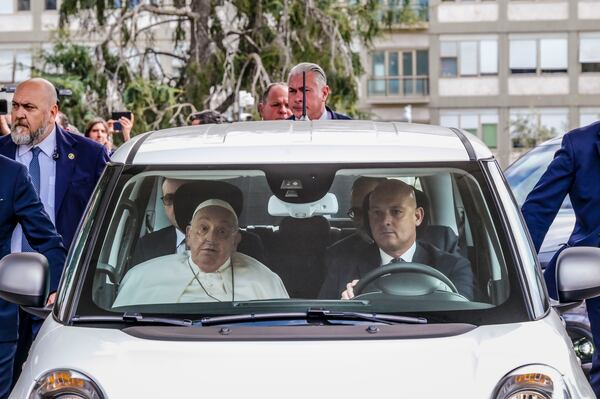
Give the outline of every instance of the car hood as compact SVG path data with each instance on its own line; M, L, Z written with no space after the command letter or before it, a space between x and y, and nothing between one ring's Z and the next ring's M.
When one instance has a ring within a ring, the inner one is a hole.
M110 399L138 397L150 398L211 396L217 394L225 397L302 398L312 395L319 397L368 397L489 398L498 382L511 370L527 364L545 364L553 367L565 376L574 397L593 397L575 356L569 349L571 343L554 311L540 321L479 327L461 335L439 338L340 340L270 340L236 342L151 340L136 338L116 329L62 326L51 320L47 321L33 347L20 379L11 398L27 397L34 379L52 368L72 368L91 376Z

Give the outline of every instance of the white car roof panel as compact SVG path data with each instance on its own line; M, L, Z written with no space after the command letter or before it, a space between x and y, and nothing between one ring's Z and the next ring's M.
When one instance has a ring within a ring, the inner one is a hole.
M437 126L391 122L356 121L262 121L212 125L202 125L160 130L149 134L140 145L136 145L137 140L127 143L114 154L112 159L116 162L125 162L134 150L133 164L248 164L271 163L323 163L346 162L400 162L468 161L469 155L460 137L451 129ZM464 132L474 150L476 158L489 158L493 154L476 137Z

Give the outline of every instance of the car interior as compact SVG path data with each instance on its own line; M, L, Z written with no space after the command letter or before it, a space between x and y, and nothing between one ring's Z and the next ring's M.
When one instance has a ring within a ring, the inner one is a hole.
M424 221L417 229L417 240L427 242L442 250L469 259L474 277L475 297L472 301L497 306L510 296L507 269L492 218L479 182L470 174L460 169L444 168L344 168L333 165L289 166L236 170L149 170L133 175L118 187L121 191L105 222L106 227L98 257L93 284L93 301L101 308L110 310L118 292L120 283L129 270L138 266L133 258L137 247L147 235L170 226L162 201L162 184L165 178L185 180L176 192L173 203L177 224L185 229L197 205L208 198L225 199L237 213L242 236L238 251L259 260L281 278L291 299L316 299L326 274L325 255L331 245L359 231L348 215L352 183L361 176L403 180L414 188L417 204L424 209ZM365 240L371 239L361 231Z

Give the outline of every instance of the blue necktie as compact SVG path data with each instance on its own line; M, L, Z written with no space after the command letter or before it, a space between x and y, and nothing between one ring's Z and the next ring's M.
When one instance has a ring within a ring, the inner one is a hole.
M35 189L39 197L40 191L40 172L39 155L42 150L38 147L34 147L31 151L32 151L32 159L29 165L28 171ZM22 252L34 252L33 248L29 244L24 234L23 233L22 240Z

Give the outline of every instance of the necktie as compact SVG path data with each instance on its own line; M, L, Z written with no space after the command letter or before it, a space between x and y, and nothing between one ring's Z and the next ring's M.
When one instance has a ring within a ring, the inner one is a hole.
M401 263L406 263L402 258L398 257L399 258L393 258L390 262L390 264Z
M39 155L41 151L40 147L35 147L31 149L32 155L32 159L30 163L28 168L30 177L33 184L38 195L40 194L40 172ZM24 234L23 233L22 242L22 252L34 252L33 248L29 244Z

